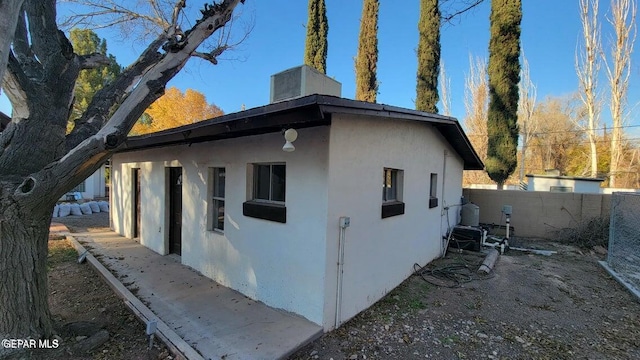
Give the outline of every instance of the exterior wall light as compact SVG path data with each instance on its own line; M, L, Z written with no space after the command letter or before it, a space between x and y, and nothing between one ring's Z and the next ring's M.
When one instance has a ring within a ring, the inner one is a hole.
M286 141L286 142L283 147L282 150L286 152L292 152L296 149L292 143L297 139L298 135L297 131L294 129L287 129L284 133L284 137Z

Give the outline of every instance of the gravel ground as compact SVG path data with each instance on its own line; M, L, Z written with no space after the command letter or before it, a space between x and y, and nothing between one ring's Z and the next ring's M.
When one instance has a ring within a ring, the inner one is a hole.
M105 212L101 212L88 215L73 216L73 215L62 217L57 217L52 219L52 223L59 223L63 224L67 226L71 232L86 232L92 229L101 230L99 229L109 228L109 213Z
M550 256L526 255L513 251L500 257L492 275L480 278L474 274L483 257L475 255L450 255L429 265L431 269L445 269L453 265L468 266L474 280L468 281L463 277L457 277L464 282L454 287L435 286L419 276L413 276L374 305L335 331L327 334L294 354L291 359L523 359L640 359L640 303L596 263L601 258L595 253L585 253L573 247L550 243L537 244L543 248L557 250L558 254ZM426 277L436 283L436 278Z
M457 282L431 277L412 276L371 307L340 327L301 349L290 358L294 360L311 359L447 359L640 359L640 302L610 276L598 263L605 255L557 243L538 241L526 241L517 245L558 251L552 256L534 255L511 251L499 258L493 272L488 276L478 276L475 271L483 259L482 255L449 253L445 259L436 260L426 267L430 270L456 270L444 272L450 275L456 273ZM108 213L55 218L54 221L66 224L72 231L80 232L99 227L108 227Z

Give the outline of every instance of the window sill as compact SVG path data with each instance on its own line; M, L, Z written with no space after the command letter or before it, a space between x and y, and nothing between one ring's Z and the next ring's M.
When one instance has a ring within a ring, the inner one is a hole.
M393 202L383 203L382 208L381 214L381 218L386 218L390 217L404 214L405 210L405 204L402 202L397 201Z
M249 217L271 221L282 223L286 223L286 206L284 205L269 203L252 201L248 201L243 203L243 215Z

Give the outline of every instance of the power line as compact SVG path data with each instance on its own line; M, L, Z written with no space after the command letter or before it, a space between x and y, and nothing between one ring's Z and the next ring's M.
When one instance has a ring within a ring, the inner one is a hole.
M531 133L531 135L542 135L560 133L583 133L589 131L586 129L578 129L576 130L559 130L555 131L537 132ZM625 128L640 128L640 125L623 125L625 126L613 127L605 127L593 129L596 131L605 130L612 130L618 128L624 129ZM467 134L468 137L475 136L489 136L486 134Z

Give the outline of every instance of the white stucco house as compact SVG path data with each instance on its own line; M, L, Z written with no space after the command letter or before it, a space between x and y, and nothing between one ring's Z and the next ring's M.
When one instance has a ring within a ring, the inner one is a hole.
M273 307L296 313L330 330L367 308L412 274L414 263L425 264L441 255L442 239L448 224L457 225L462 191L462 171L482 169L483 165L457 121L452 118L395 107L315 94L284 101L153 134L131 138L112 158L111 218L113 230L126 237L138 238L140 243L161 254L179 254L181 262L222 284ZM296 129L295 151L283 151L286 129Z
M79 199L90 200L97 198L103 198L107 196L106 187L106 169L110 166L106 164L103 165L91 175L80 183L60 198L61 201L72 199L75 199L75 195L79 195Z
M526 176L528 180L527 189L529 191L561 192L580 193L601 193L601 183L605 180L601 178L587 178L581 177L563 176L552 174L537 175L527 174Z

